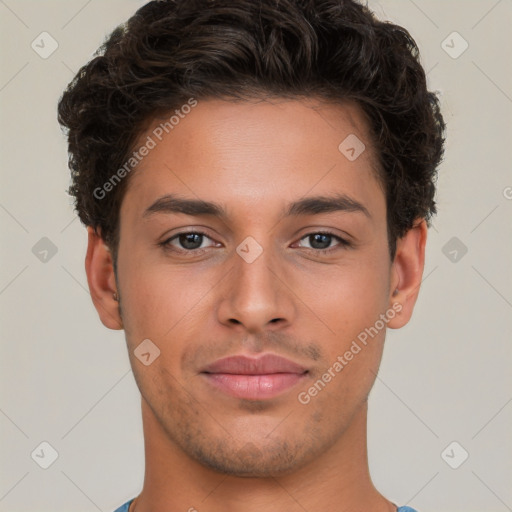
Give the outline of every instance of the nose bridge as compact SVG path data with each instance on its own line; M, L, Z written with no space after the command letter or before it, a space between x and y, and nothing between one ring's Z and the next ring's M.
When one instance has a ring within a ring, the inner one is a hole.
M275 249L270 236L264 236L261 244L253 236L248 236L237 246L236 251L233 255L233 270L230 274L228 289L219 312L221 321L238 324L243 324L247 329L256 330L264 328L271 323L285 323L290 321L293 310L292 304L286 287L282 282L283 276L279 276L279 255L275 253Z
M237 256L234 257L236 267L236 272L242 291L246 291L252 293L270 293L274 296L275 276L276 271L272 267L276 260L273 254L273 249L269 240L265 245L265 249L253 237L248 237L236 248Z

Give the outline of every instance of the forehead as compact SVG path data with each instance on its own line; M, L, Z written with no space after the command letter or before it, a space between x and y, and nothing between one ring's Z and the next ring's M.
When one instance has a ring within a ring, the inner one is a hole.
M377 202L376 209L384 205L384 197L377 176L374 153L365 118L359 107L353 104L329 104L318 101L281 100L237 101L216 100L198 101L194 108L181 110L154 120L150 127L139 137L135 149L151 141L152 148L140 162L131 176L121 210L146 207L161 195L175 193L192 198L210 200L232 207L270 209L272 204L287 202L308 195L325 195L331 192L345 193L363 202Z

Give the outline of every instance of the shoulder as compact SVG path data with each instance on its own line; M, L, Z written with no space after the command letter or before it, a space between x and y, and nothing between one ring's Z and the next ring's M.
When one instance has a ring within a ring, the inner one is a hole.
M131 500L127 502L120 507L115 510L114 512L128 512L130 504L132 503L133 499L131 499ZM404 512L400 509L399 508L400 512ZM407 510L406 510L405 512L411 512Z

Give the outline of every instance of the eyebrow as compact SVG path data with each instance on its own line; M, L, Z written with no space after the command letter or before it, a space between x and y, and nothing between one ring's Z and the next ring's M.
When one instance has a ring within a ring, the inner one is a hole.
M372 218L366 207L358 201L344 194L335 194L337 195L307 197L296 201L290 204L285 212L284 216L316 215L334 212L357 212L362 213L369 218ZM213 202L201 200L183 198L173 194L169 194L159 198L144 211L143 217L148 217L157 213L163 213L167 214L178 213L194 216L209 215L225 219L228 217L225 208L220 204Z

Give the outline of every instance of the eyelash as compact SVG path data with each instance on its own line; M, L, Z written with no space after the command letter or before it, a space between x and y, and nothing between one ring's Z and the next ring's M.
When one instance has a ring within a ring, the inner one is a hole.
M167 250L173 251L182 254L198 255L202 254L211 247L195 249L182 249L176 248L170 245L170 242L178 238L182 235L193 234L199 235L211 239L207 234L201 231L182 231L163 241L157 244ZM338 241L339 245L330 248L324 249L305 248L317 254L329 254L334 251L343 248L351 247L351 243L329 231L315 231L306 234L299 239L299 241L314 235L318 234L330 236Z

